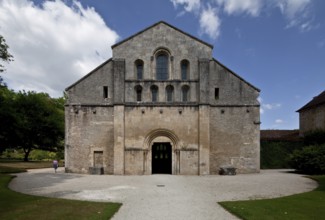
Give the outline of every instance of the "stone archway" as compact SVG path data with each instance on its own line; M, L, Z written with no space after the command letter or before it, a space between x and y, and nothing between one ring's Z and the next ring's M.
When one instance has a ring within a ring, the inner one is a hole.
M171 174L179 174L179 162L180 160L178 147L179 141L178 137L171 131L167 129L157 129L152 131L147 134L144 143L144 147L146 150L145 162L144 167L145 167L145 171L144 173L149 175L153 173L152 171L153 161L153 146L159 144L163 143L168 148L167 146L170 146L171 166Z

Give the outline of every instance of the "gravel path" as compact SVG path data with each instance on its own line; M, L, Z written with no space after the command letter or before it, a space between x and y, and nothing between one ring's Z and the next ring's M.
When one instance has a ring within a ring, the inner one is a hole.
M283 170L264 170L259 174L251 174L231 176L187 176L165 175L135 176L88 175L72 174L68 174L64 173L63 168L59 168L58 172L54 174L53 169L46 169L30 170L26 173L14 174L18 177L13 179L9 186L13 190L28 194L71 199L99 201L106 201L121 202L124 204L113 219L118 220L148 219L153 220L184 219L189 220L206 219L230 220L237 218L230 214L217 204L218 201L240 200L279 197L313 190L317 185L317 183L300 175L288 173Z

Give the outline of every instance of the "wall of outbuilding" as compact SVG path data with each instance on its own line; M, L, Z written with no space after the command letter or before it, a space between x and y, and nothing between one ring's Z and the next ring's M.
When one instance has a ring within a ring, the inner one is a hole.
M299 111L300 129L300 134L303 135L307 132L319 129L324 130L325 130L325 104L314 107L304 110L303 109L300 113Z

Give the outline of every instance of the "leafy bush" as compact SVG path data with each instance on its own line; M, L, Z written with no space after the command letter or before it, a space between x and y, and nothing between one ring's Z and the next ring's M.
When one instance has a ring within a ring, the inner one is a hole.
M318 145L324 144L325 142L325 130L315 130L313 131L307 132L304 137L304 142L305 146Z
M50 161L55 159L59 160L63 160L64 159L64 155L63 151L52 152L43 150L39 150L37 149L32 151L31 152L29 158L30 159L33 161ZM2 154L0 158L4 159L8 159L23 160L24 158L24 153L22 149L17 150L15 149L6 149Z
M292 167L293 168L300 172L307 174L325 174L325 144L321 145L318 145L306 147L301 150L296 150L290 157L290 163Z
M22 160L24 158L24 154L22 149L17 149L19 150L13 149L7 149L2 153L0 158L5 159L9 159Z

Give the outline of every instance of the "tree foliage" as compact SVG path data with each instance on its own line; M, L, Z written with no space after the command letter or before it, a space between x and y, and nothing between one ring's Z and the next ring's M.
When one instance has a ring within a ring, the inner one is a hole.
M320 145L324 143L325 143L325 130L318 129L306 133L304 137L304 143L306 146L315 145Z
M294 151L292 155L290 155L290 163L293 168L300 172L308 174L325 174L325 130L314 130L305 134L304 139L304 143L305 147L303 149Z
M8 62L13 60L13 56L8 52L9 47L6 43L5 39L0 34L0 59L3 61ZM5 70L3 65L1 63L0 65L0 72L3 72Z
M290 162L293 168L300 172L307 174L325 174L325 144L321 145L310 146L306 147L301 150L296 151L291 155Z
M1 126L0 135L0 146L3 150L7 147L18 149L23 149L24 153L25 153L24 160L28 162L28 156L33 149L39 149L51 151L63 150L64 128L64 98L53 99L49 95L45 93L27 92L23 91L16 93L7 89L6 87L2 87L0 100L3 100L4 104L0 106L0 119L6 120L6 126Z
M14 127L16 119L14 114L15 110L13 106L13 104L15 100L16 95L13 91L8 89L5 85L0 85L0 154L9 146L11 145L11 140L15 140L15 135Z

